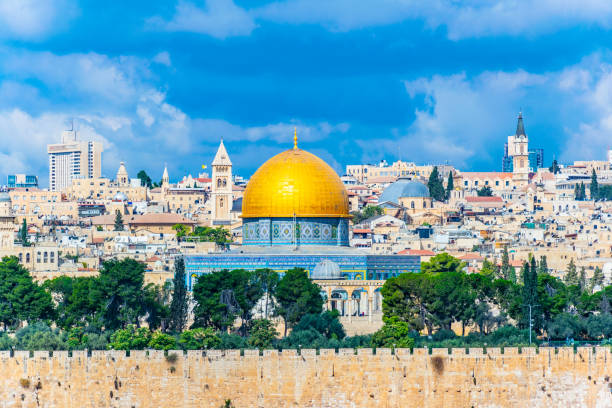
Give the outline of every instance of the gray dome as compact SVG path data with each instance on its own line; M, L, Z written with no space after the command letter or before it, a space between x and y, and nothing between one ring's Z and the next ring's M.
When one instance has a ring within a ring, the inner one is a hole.
M10 202L11 200L9 195L8 192L0 192L0 202Z
M385 189L378 200L380 204L387 201L399 204L399 197L430 197L429 190L427 186L423 183L405 178L400 178Z
M314 270L310 273L310 278L316 280L322 280L343 279L339 265L327 259L324 259L315 266Z
M128 200L127 196L123 193L121 192L117 192L119 193L116 193L113 199L113 201L126 201Z

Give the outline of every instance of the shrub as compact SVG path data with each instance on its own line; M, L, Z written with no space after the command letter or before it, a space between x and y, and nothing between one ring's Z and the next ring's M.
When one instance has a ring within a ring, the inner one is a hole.
M176 348L176 340L173 336L157 331L154 332L148 345L151 348L159 350L170 350Z
M263 349L271 347L275 339L279 334L276 330L273 323L269 320L265 319L254 319L252 327L250 331L250 335L247 342L252 347Z
M410 348L414 347L414 339L409 336L410 330L408 324L394 316L388 319L384 326L372 336L372 346L377 347L389 347Z
M61 332L59 329L52 329L44 323L40 322L25 327L17 331L15 337L15 347L22 350L63 350L67 349L66 334Z
M29 388L30 386L30 380L25 378L21 378L19 382L20 382L20 385L24 388Z
M130 325L125 329L120 329L114 332L110 337L110 341L108 345L108 349L123 350L138 350L146 348L148 346L151 339L151 332L146 328L141 328L135 329L135 325Z
M212 328L208 327L209 328L198 328L182 332L179 338L180 345L185 349L189 350L212 349L216 348L221 344L221 340Z

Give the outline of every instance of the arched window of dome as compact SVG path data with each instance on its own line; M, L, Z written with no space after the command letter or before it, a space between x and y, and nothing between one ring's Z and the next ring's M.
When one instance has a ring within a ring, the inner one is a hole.
M427 208L427 202L425 201L423 201L423 208Z
M415 203L413 200L411 203L411 208L414 209L415 207Z

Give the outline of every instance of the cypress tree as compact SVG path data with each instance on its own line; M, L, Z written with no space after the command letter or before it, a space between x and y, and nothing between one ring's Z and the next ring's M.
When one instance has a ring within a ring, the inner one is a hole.
M538 274L548 274L547 259L545 255L543 256L541 256L540 261L538 268Z
M531 257L530 263L525 262L523 266L524 271L523 280L523 321L524 327L529 327L529 308L531 305L531 317L533 321L533 329L538 331L541 326L541 320L539 314L539 302L537 292L537 263L534 257Z
M593 275L591 279L591 292L593 292L596 286L600 288L603 285L604 277L602 270L597 266L594 271Z
M116 210L116 212L114 224L114 231L123 231L124 229L123 217L122 216L120 211L118 210Z
M585 269L583 266L580 271L579 278L578 283L579 281L579 286L581 291L585 291L587 287L587 282Z
M568 269L564 278L564 282L569 286L570 285L577 285L579 284L579 280L575 264L573 259L571 259L569 265L568 264Z
M28 227L25 216L23 219L22 226L19 232L20 232L20 238L22 245L22 246L26 247L29 246L28 235Z
M438 201L444 201L445 197L445 192L443 184L440 178L439 172L437 166L434 166L429 178L428 185L429 191L431 197Z
M581 200L585 200L586 198L586 190L585 185L582 181L580 187L580 192Z
M446 190L446 197L447 199L450 198L450 195L452 191L454 188L454 183L452 171L450 171L448 175L447 185Z
M509 280L510 278L510 269L511 267L509 262L509 258L507 246L505 246L502 254L501 265L501 278L504 279Z
M593 200L595 200L599 198L599 189L596 171L593 168L592 172L590 188L590 193L592 201Z
M169 329L173 332L182 332L187 323L188 304L186 283L185 266L183 257L178 257L175 261L175 271L173 281L173 294L170 309L170 314Z

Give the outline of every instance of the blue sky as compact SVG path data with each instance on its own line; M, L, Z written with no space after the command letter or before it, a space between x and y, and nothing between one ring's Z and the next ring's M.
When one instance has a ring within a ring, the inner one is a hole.
M517 111L522 108L531 145L544 148L547 164L554 156L562 161L605 158L605 151L612 143L612 2L606 0L489 1L485 0L297 0L275 1L202 0L109 2L68 0L0 0L0 184L9 172L37 173L45 184L47 179L46 143L56 142L72 117L81 137L104 141L104 174L113 176L120 161L125 161L131 175L144 168L154 179L161 178L164 163L168 163L171 178L196 173L213 158L219 139L223 136L237 172L248 177L266 158L292 146L293 127L297 125L301 147L321 156L340 172L346 164L400 159L424 163L450 163L464 170L500 170L504 141L515 129Z

